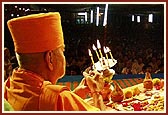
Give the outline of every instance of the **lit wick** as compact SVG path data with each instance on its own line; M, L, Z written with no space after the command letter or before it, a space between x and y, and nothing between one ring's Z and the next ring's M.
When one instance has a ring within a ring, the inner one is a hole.
M112 55L111 51L108 46L107 48L106 46L107 53L108 51L110 55L112 60L114 61L114 59Z
M97 49L93 43L92 49L93 47L94 52L95 51L99 61L100 58L99 55L97 51Z
M103 47L105 55L106 55L108 66L109 66L108 56L107 52L108 54L106 47Z
M107 50L105 47L103 47L104 51L105 54L107 59L108 59Z
M89 55L91 59L93 65L95 66L94 59L93 61L93 56L90 49L88 49Z
M99 52L102 59L103 57L101 50L101 46L99 40L97 40L97 47L99 50Z

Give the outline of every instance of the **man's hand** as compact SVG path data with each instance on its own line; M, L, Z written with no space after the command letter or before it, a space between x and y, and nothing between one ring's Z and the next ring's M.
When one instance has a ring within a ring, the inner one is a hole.
M90 71L89 73L83 72L83 74L86 80L86 82L88 86L91 91L91 92L93 99L94 106L99 108L101 110L105 110L106 107L103 101L103 97L102 96L100 93L101 91L104 87L104 82L103 77L99 72L95 71Z
M95 71L92 71L88 73L84 72L83 71L83 76L84 76L86 80L86 84L87 84L92 94L94 92L99 92L103 89L104 85L104 82L103 77L99 72Z
M83 78L80 83L73 91L73 92L79 96L84 99L84 97L85 99L88 94L89 94L90 90L88 86L87 87L85 78Z

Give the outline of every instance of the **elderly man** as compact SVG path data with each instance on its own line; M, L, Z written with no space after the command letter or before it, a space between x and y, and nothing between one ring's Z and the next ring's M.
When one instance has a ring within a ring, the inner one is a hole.
M95 80L91 78L89 74L85 74L85 77L80 84L74 91L70 91L66 86L55 85L58 79L62 78L65 73L65 58L63 53L64 51L64 44L62 28L61 23L61 18L59 12L52 12L46 13L34 14L17 18L12 19L8 21L8 27L12 36L15 48L16 56L18 61L19 67L14 69L11 77L6 80L5 85L5 93L4 97L12 106L16 111L24 111L22 110L31 111L47 110L54 111L52 110L63 111L61 110L70 111L86 111L84 110L91 111L95 111L100 110L99 108L92 106L84 101L82 98L90 91L95 93L99 86L96 84ZM95 76L102 77L98 73L94 73Z

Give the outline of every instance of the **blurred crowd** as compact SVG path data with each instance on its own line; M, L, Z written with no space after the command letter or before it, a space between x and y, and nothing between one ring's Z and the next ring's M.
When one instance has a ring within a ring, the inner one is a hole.
M16 57L11 55L11 50L10 52L9 48L5 47L4 50L4 80L5 80L12 74L12 70L19 65L17 63Z
M92 45L97 43L97 38L100 41L102 48L103 55L105 56L103 50L103 46L108 46L111 50L113 57L117 60L117 64L111 68L115 70L116 74L142 74L146 71L150 71L152 73L164 73L164 41L162 23L151 24L146 22L137 24L130 22L126 21L122 21L119 23L113 23L106 28L103 26L97 26L90 24L77 24L63 20L62 23L63 30L65 43L65 50L64 54L66 58L66 75L82 75L82 72L87 68L91 66L91 60L88 54L88 49L91 49L95 62L98 61L95 53L92 48ZM11 69L17 66L15 55L13 52L13 43L7 27L5 27L5 35L6 37L4 43L5 43L5 53L4 57L5 63L5 75L11 75ZM6 48L9 48L11 55L9 57L9 52Z
M164 47L163 38L162 38L157 35L161 30L151 29L145 30L140 27L136 29L134 28L136 27L127 27L123 28L123 27L110 31L110 26L106 33L106 39L104 35L105 33L104 28L100 27L98 28L88 27L78 26L80 27L73 30L69 29L64 29L65 34L64 35L66 42L66 50L65 54L67 62L67 73L65 74L72 75L78 75L83 73L81 72L91 65L91 60L88 54L88 49L92 49L93 44L97 45L96 44L97 39L99 39L102 46L108 46L111 50L113 57L117 60L117 64L113 67L111 67L115 70L116 74L142 74L146 72L144 71L148 71L151 73L163 73L164 71ZM94 51L92 50L92 53L94 57L95 62L97 61L97 57ZM105 55L102 47L102 51L105 58ZM125 31L122 33L120 32ZM134 33L131 32L134 31ZM76 34L71 34L74 33Z
M145 49L136 50L136 48L125 51L124 52L125 47L117 46L112 49L112 53L115 60L116 58L117 62L116 65L113 67L111 68L115 70L116 74L143 74L147 71L149 71L151 73L163 73L164 71L164 54L162 51L158 52L156 52L153 49L149 48L145 50ZM66 75L82 75L82 73L84 70L92 65L91 60L88 54L87 49L87 44L83 44L83 47L82 45L80 50L79 48L76 49L73 47L66 51L65 49L66 65ZM4 70L5 80L11 73L13 68L17 67L17 62L15 56L11 56L8 48L5 48L4 51ZM97 61L96 57L95 52L91 52L93 53L95 62Z
M113 67L111 68L115 70L116 74L143 74L147 71L149 71L151 73L164 73L164 54L160 52L161 53L157 53L152 50L154 49L148 48L150 49L142 50L138 51L130 50L124 53L123 52L121 47L119 45L114 51L113 56L117 61L116 65ZM83 71L88 67L92 65L91 62L91 60L86 51L84 54L83 52L83 56L72 58L74 57L66 57L67 61L67 67L66 71L68 75L75 75L82 74L82 70ZM95 56L96 58L96 55Z

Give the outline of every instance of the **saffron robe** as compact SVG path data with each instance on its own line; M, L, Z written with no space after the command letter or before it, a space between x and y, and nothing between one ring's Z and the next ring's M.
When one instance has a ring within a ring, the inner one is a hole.
M7 79L4 86L5 90L4 96L5 98L10 104L14 109L16 111L95 111L99 110L99 109L87 103L80 97L74 93L69 90L66 86L55 85L51 84L52 83L48 81L44 81L40 76L32 72L26 70L20 69L14 69L13 73L11 77Z

